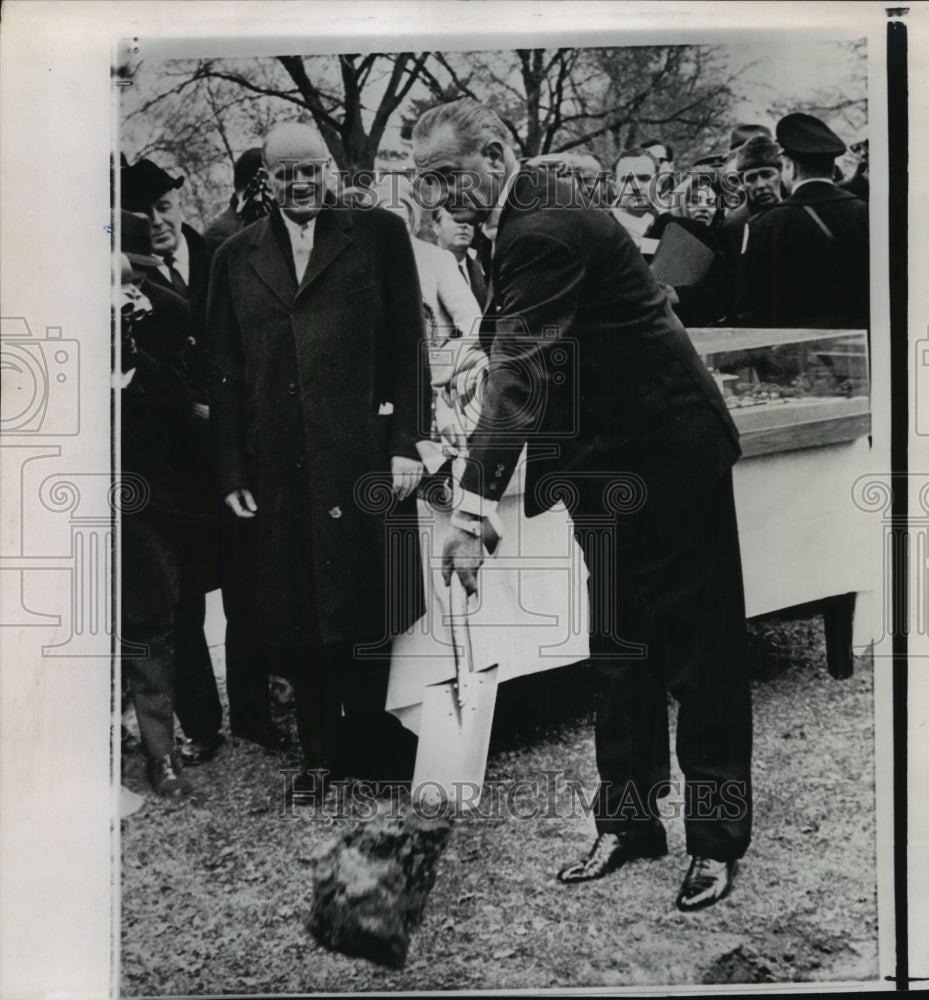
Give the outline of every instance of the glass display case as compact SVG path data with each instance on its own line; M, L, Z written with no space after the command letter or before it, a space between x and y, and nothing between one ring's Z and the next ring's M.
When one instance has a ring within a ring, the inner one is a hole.
M866 330L738 329L710 328L689 330L696 349L718 383L741 436L743 456L747 457L856 440L870 433L870 397L868 343Z

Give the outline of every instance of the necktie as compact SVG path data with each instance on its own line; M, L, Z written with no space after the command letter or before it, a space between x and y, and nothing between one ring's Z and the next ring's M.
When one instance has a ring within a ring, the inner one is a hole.
M308 222L293 234L292 249L294 257L295 271L298 283L302 283L303 278L305 277L313 247L314 231Z
M480 233L480 239L475 238L475 247L477 251L479 260L485 274L489 277L491 270L491 263L493 251L493 243L484 233Z
M471 287L471 278L467 266L465 259L458 262L458 267L461 273L469 287Z
M165 254L163 259L168 269L172 286L177 293L186 299L188 290L187 284L175 265L176 258L170 254Z

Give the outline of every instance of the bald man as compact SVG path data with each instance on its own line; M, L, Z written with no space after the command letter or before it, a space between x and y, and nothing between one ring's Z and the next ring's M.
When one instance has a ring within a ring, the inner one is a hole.
M257 616L262 641L289 652L293 663L299 734L305 760L304 772L290 789L295 804L336 768L337 745L347 731L354 735L352 775L365 778L410 777L396 772L412 766L408 743L384 712L391 637L422 614L422 586L416 535L415 490L422 472L416 442L428 436L430 398L419 285L409 237L401 219L381 209L358 209L337 203L329 189L330 155L320 135L307 125L288 123L273 128L264 141L263 155L275 206L270 214L229 239L215 255L208 318L217 353L215 428L225 502L237 518L254 524ZM389 564L388 551L406 552L405 565Z

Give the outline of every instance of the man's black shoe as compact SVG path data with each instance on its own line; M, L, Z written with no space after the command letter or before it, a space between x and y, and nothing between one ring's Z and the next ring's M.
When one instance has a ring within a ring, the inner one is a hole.
M597 838L588 856L560 870L557 877L560 882L567 884L576 884L601 878L630 861L641 858L658 858L667 854L666 832L661 824L657 823L644 835L601 833Z
M696 911L709 906L725 897L731 890L735 862L694 856L691 862L676 901L677 908L684 912Z
M192 789L191 785L183 775L180 767L170 753L149 761L147 767L148 777L157 794L163 798L179 799L191 793Z
M252 742L270 750L285 751L291 748L292 741L286 732L269 721L266 725L253 728L240 727L232 729L232 734L238 738Z
M179 743L176 752L178 758L184 766L197 766L211 761L216 755L223 741L221 734L205 739L188 739Z

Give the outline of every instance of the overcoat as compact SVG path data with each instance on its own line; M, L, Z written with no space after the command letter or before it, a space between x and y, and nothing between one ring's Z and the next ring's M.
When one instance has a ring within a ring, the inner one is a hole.
M869 263L868 204L828 181L809 181L794 191L789 198L752 220L741 260L737 320L739 324L759 327L866 328L869 320Z
M208 419L199 416L194 409L194 403L209 405L210 351L206 326L206 316L212 251L202 236L185 222L180 230L188 248L189 270L186 297L188 317L183 355L183 363L190 394L190 404L178 451L176 472L182 487L184 507L197 511L199 517L186 533L182 550L185 580L191 591L207 592L220 586L220 554L222 505L213 457ZM174 293L174 288L168 278L158 269L147 267L144 271L147 284Z
M259 626L264 640L279 647L297 646L317 636L326 642L399 632L422 615L423 596L416 528L415 496L398 505L389 490L391 455L418 460L417 441L428 438L430 396L420 291L410 239L400 218L380 209L352 209L329 201L316 218L313 250L305 273L298 283L287 231L277 210L225 241L213 259L208 316L216 367L212 414L223 496L240 487L251 490L257 501L257 595Z
M203 533L206 527L199 498L192 495L182 472L187 463L192 392L183 359L189 316L188 308L181 296L145 278L140 286L153 308L147 316L135 323L131 334L137 351L126 361L134 371L130 383L121 390L121 473L124 483L118 494L122 516L122 613L132 620L142 622L165 612L178 603L185 537Z

